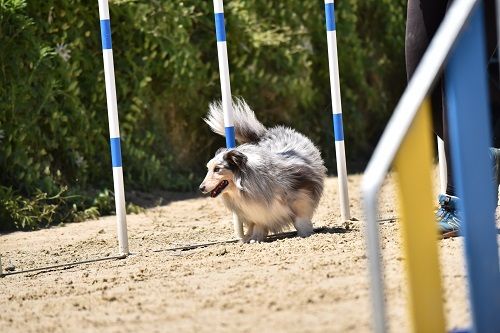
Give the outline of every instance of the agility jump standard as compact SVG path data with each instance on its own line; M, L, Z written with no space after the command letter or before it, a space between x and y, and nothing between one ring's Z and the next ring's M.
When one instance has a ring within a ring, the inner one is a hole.
M128 255L129 251L126 218L125 196L124 189L121 149L119 127L118 113L115 81L113 55L108 0L98 0L99 6L100 21L102 45L104 68L107 103L110 135L111 157L112 161L115 199L115 205L117 220L117 231L120 254Z
M446 85L450 132L452 141L451 157L455 170L454 174L463 218L463 229L472 321L471 332L500 332L500 270L494 211L494 189L491 163L488 153L491 138L489 120L483 10L482 0L455 0L449 9L398 104L376 148L363 177L362 190L367 223L367 235L375 331L379 333L387 330L385 311L383 275L380 259L380 245L377 218L377 205L378 193L393 160L397 174L402 214L401 228L405 252L408 289L409 310L413 332L444 332L445 324L437 248L437 226L433 214L432 184L431 180L432 160L430 105L427 96L446 63Z
M350 214L347 177L346 160L343 127L341 99L339 73L335 17L334 4L334 0L325 0L325 11L327 38L330 81L332 104L333 123L335 143L337 170L339 185L341 212L341 216L343 220L350 220Z
M229 149L236 147L233 115L232 102L227 51L226 34L224 20L223 0L213 0L215 21L215 28L217 44L220 79L225 129L226 147ZM238 219L237 215L233 213L233 226L236 237L243 238L243 225Z

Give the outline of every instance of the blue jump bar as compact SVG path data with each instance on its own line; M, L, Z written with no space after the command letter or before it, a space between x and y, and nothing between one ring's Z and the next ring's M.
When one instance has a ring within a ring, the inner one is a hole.
M471 14L470 21L465 27L450 58L445 74L450 132L452 159L457 195L462 199L460 208L463 214L463 229L469 286L469 290L472 314L472 332L500 332L500 280L499 261L495 215L496 202L494 202L496 188L492 181L492 162L489 156L489 148L491 144L491 135L485 49L486 51L483 11L483 5L480 1Z

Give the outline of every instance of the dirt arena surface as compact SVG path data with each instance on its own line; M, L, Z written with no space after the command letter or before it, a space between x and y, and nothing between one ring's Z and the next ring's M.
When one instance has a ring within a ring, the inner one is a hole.
M93 263L45 272L8 276L0 280L0 332L297 332L370 332L372 324L363 219L359 190L361 176L352 174L349 178L352 214L358 221L346 226L340 219L337 178L329 178L320 206L313 220L316 227L325 227L324 231L305 239L290 237L259 244L222 244L186 251L154 251L170 247L232 238L231 216L218 199L184 195L173 195L162 204L141 214L127 216L131 255L126 259ZM16 232L0 236L0 252L3 256L3 266L15 265L17 270L71 261L116 254L115 217L106 217L99 220L73 224L32 232ZM388 177L380 202L380 218L390 220L381 223L382 241L387 290L388 311L391 332L409 332L406 308L403 262L398 228L396 202L392 178ZM439 241L448 329L468 327L470 321L461 238Z

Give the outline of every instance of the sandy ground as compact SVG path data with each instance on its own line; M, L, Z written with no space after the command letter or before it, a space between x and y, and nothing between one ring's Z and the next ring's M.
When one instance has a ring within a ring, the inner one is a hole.
M128 216L130 249L133 254L126 259L100 262L45 272L8 276L0 280L0 326L2 332L324 332L372 332L371 312L363 220L359 191L360 175L349 176L352 215L359 220L347 228L340 220L336 178L328 179L325 193L313 221L316 227L326 226L326 230L305 239L290 237L260 244L223 244L187 251L154 251L174 246L232 238L231 216L218 199L173 195L163 204L141 214ZM115 217L107 217L99 220L73 224L32 232L17 232L0 236L0 250L4 266L15 265L17 270L52 264L116 254ZM439 241L447 323L448 328L467 327L470 321L461 238ZM398 224L393 220L381 224L390 329L394 332L409 331L406 309L405 288ZM380 201L380 218L391 219L397 216L393 180L389 176Z

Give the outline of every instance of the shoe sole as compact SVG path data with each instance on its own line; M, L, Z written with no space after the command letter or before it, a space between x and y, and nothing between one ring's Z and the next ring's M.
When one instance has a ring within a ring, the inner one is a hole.
M440 239L444 239L456 237L460 236L458 230L454 230L456 231L452 231L441 234Z

